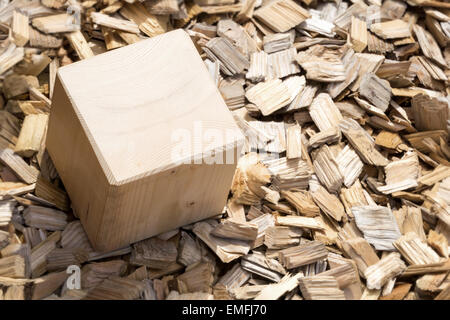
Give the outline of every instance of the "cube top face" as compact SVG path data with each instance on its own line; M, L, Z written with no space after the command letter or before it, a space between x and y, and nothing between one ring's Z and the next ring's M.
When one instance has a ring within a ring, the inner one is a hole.
M84 60L59 69L58 76L70 100L82 126L110 183L118 185L174 167L176 162L200 154L204 154L211 150L225 149L242 140L242 136L200 56L187 33L182 30L177 30Z

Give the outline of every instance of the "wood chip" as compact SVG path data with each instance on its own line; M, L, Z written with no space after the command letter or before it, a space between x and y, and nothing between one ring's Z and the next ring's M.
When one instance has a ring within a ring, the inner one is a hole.
M138 281L131 279L115 277L112 277L105 280L95 288L89 291L87 295L82 300L129 300L138 299L143 291L144 290L144 286L143 282Z
M422 242L418 236L414 233L410 232L396 240L394 243L395 248L399 251L408 263L413 265L428 264L436 263L440 261L438 254L430 247L426 243Z
M210 292L214 280L213 273L214 269L212 264L207 263L200 263L191 267L185 272L177 277L178 287L179 285L182 293L197 292Z
M354 16L352 16L351 19L350 40L352 44L353 49L357 52L363 52L366 47L367 47L368 39L368 34L366 22L357 18ZM371 27L372 28L373 24Z
M363 78L366 73L372 72L376 73L378 69L386 58L382 55L373 54L365 53L356 53L355 56L359 62L360 66L358 73L358 77L356 79L349 87L352 91L357 91Z
M278 110L289 103L291 98L288 88L279 78L274 80L270 80L266 82L262 82L256 85L247 91L245 95L248 100L256 105L263 115L268 115Z
M443 57L438 45L436 41L431 34L419 25L415 24L413 27L414 33L420 46L422 50L424 55L432 60L438 64L442 66L446 66L446 63Z
M391 97L391 87L388 81L378 78L374 73L368 73L364 75L360 84L359 91L360 95L367 99L369 102L382 111L385 112L389 105Z
M384 169L385 169L386 178L385 179L386 185L379 188L378 190L384 193L391 193L417 187L418 185L417 180L419 176L420 169L419 168L419 160L417 154L413 153L405 154L403 158L397 161L393 161L387 165Z
M364 238L378 250L394 251L393 242L402 236L396 221L390 209L382 206L360 206L358 207L352 207L352 212L355 217L355 220L358 227L364 234Z
M311 117L316 125L320 131L323 131L337 127L343 118L340 112L329 95L325 93L320 93L313 101L309 109Z
M352 146L356 151L364 162L371 165L381 166L385 166L388 164L388 160L380 154L378 150L375 147L375 143L372 137L366 133L358 123L352 119L346 119L340 123L340 128Z
M347 145L338 155L336 158L336 160L340 172L343 177L343 184L347 187L351 187L358 178L362 171L364 166L361 160L354 150Z
M278 216L276 219L277 226L278 225L296 227L309 229L316 230L322 230L325 228L318 221L313 218L308 217L294 216Z
M134 244L131 257L129 262L137 265L144 265L151 268L159 269L163 269L167 267L177 260L177 249L175 244L171 241L165 241L155 237L148 239Z
M270 259L266 258L263 254L256 252L245 256L241 259L241 265L243 269L247 271L258 275L274 282L279 282L286 273L285 269L281 265L278 261L274 259Z
M211 234L218 237L225 238L248 241L253 241L257 239L258 233L258 226L252 223L234 221L230 219L225 219L218 225L214 229Z
M167 31L167 21L166 16L157 16L149 13L142 3L126 3L120 10L120 12L123 16L137 24L140 30L149 37L153 37L162 34Z
M224 285L227 290L232 291L240 287L249 280L250 276L250 273L243 269L240 265L236 263L232 268L219 279L216 285Z
M293 227L273 226L272 227L268 227L265 231L264 244L270 249L283 249L289 247L293 245L298 245L300 241L300 237L302 236L303 232L301 229Z
M61 234L61 246L68 249L73 248L77 248L84 249L88 251L93 251L86 234L80 222L78 221L74 221L67 224L66 228L64 230Z
M4 277L17 278L24 278L25 276L25 265L24 258L19 255L12 255L10 256L1 258L0 261L0 276Z
M236 202L244 204L250 204L258 203L260 199L264 197L264 195L261 191L261 186L268 184L271 178L271 174L266 167L260 160L260 159L256 153L250 153L240 159L233 179L232 186L233 198Z
M287 141L286 150L286 155L288 159L293 159L300 158L302 154L301 130L301 127L297 125L293 125L293 126L288 127L286 131L286 143Z
M322 211L330 217L337 221L341 221L345 216L345 212L344 208L342 204L339 200L334 194L330 194L325 188L319 185L319 186L315 187L311 193L315 203L317 204Z
M315 170L315 172L321 183L327 188L330 193L336 193L341 188L344 178L340 171L338 163L327 145L323 145L319 150L313 163Z
M121 30L126 32L135 33L139 33L139 28L137 24L131 21L110 17L107 15L97 12L93 12L90 17L92 18L93 22L99 25L107 27L113 29Z
M304 277L299 279L299 283L300 289L302 293L306 300L345 300L344 292L339 289L338 283L334 277L330 276L315 276L313 277Z
M430 186L441 180L450 176L450 167L442 165L438 165L433 171L421 176L418 180L419 183Z
M398 275L406 269L406 265L404 263L400 258L399 254L395 252L392 252L382 259L376 263L368 267L364 273L365 277L367 280L367 288L372 289L379 289L391 279Z
M264 161L270 171L274 177L273 180L274 185L281 189L295 188L304 189L308 186L308 181L311 176L311 169L305 161L298 159L292 159L288 160L285 156L283 158Z
M211 248L223 262L229 262L240 257L242 255L247 254L250 249L250 245L244 241L234 240L229 239L225 240L221 238L216 237L211 234L214 229L218 223L215 221L208 221L206 222L200 222L195 224L193 231L206 245Z
M448 113L448 108L447 103L423 94L420 94L413 97L412 102L412 109L416 127L420 130L426 131L429 130L446 130L447 126L446 120Z
M75 17L70 15L66 13L61 13L63 14L58 14L42 17L32 19L32 25L39 30L45 33L58 33L71 32L79 30L80 26L75 22Z
M294 38L292 32L287 32L289 33L277 33L264 36L263 40L263 44L264 50L267 53L271 53L280 51L288 49L293 45Z
M370 29L373 32L378 36L384 39L388 39L403 38L411 36L411 32L410 27L408 23L399 19L395 19L397 20L393 20L385 22L371 24Z
M94 54L92 50L89 46L84 36L81 31L77 31L66 34L67 38L79 57L81 58L79 59L86 59L94 56Z
M268 55L265 51L261 51L259 52L255 52L251 54L250 61L250 65L246 74L246 78L250 80L255 82L258 81L265 81L268 76Z
M14 11L13 13L12 22L12 34L14 38L14 41L17 46L22 47L28 42L29 38L29 17L26 15L18 11Z
M36 182L39 172L36 168L27 164L21 157L14 154L13 150L7 148L0 151L0 160L6 165L22 180L26 183L30 184Z
M37 114L35 115L29 115L25 117L19 137L15 147L15 153L24 157L28 158L39 151L41 144L43 138L46 131L48 119L48 115L42 114Z
M285 32L296 26L302 22L306 19L310 17L310 15L307 10L304 9L293 1L291 0L278 0L270 3L255 11L254 13L254 17L261 21L271 28L277 32Z
M279 260L283 266L287 269L291 269L316 262L317 261L327 258L328 253L323 243L316 241L312 241L305 244L281 250L278 254L279 256Z
M36 279L33 282L32 296L32 300L39 300L47 297L60 287L67 279L69 275L64 271L59 272L54 272Z
M448 258L449 255L448 250L448 242L444 235L438 233L433 230L430 230L427 240L428 245L432 247L438 253L443 257Z
M323 82L340 82L345 80L346 78L345 66L337 52L330 52L320 45L316 45L305 51L299 53L296 59L302 68L306 70L306 78L312 80Z
M293 206L297 209L300 214L309 217L313 217L319 215L320 210L318 206L314 202L309 192L300 190L292 190L290 191L282 191L281 193L284 198Z
M356 264L361 275L363 277L367 268L372 265L376 264L379 260L378 256L377 256L375 251L368 242L364 239L359 237L354 238L345 240L341 243L345 252Z
M295 48L292 48L269 54L267 58L268 70L267 79L283 78L289 75L299 73L300 69L298 65L295 60L295 58L297 53Z
M47 270L47 264L46 260L48 255L56 248L56 244L61 238L61 231L55 231L49 236L44 240L34 247L31 252L30 260L31 274L33 278L38 277L44 274Z
M301 272L294 275L290 274L286 274L278 283L266 286L259 291L256 295L254 299L257 300L274 300L278 299L286 293L293 290L294 288L298 286L298 279L303 277L303 273Z
M221 70L226 74L231 75L243 72L243 70L249 68L249 62L246 57L235 48L228 40L224 38L217 37L212 39L206 43L206 51L209 57L214 61L219 61Z

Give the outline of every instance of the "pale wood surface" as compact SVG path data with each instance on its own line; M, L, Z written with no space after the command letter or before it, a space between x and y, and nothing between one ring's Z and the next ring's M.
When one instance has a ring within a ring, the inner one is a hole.
M178 30L88 59L59 69L56 81L47 145L50 154L71 198L75 211L80 218L95 249L113 249L172 229L220 213L224 207L240 148L235 146L235 141L242 142L243 138L188 35L183 30ZM173 148L179 146L180 140L173 139L174 129L183 129L190 135L192 151L189 157L216 149L223 158L226 150L234 152L234 164L216 165L201 164L177 165L172 157ZM222 141L205 142L200 140L207 129L220 130ZM202 133L196 137L194 132L200 121L203 129ZM227 129L235 133L226 135Z

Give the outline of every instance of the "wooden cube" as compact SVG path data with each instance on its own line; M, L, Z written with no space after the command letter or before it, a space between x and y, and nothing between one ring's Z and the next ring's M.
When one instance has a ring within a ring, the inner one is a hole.
M244 139L188 34L181 29L171 32L112 51L60 68L57 75L47 136L47 149L71 199L74 212L80 219L95 250L112 250L175 228L219 214L223 211L237 162Z

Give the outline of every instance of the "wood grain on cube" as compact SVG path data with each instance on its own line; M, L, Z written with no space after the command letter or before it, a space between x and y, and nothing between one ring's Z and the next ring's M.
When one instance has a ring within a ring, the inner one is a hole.
M74 210L80 218L94 247L101 249L113 249L221 212L224 205L234 171L242 137L225 105L187 34L182 31L176 31L144 41L58 69L47 139L47 147L73 203ZM203 142L193 135L200 124L204 130L218 130L222 138L208 145L202 144L200 149L189 149L187 155L173 154L177 147L190 147ZM176 161L193 160L193 154L215 149L221 150L218 155L225 164L187 164L177 165ZM225 163L225 152L234 152L234 162L230 164ZM180 132L188 135L187 141L180 141ZM235 133L226 136L226 130ZM72 145L70 153L66 145Z

